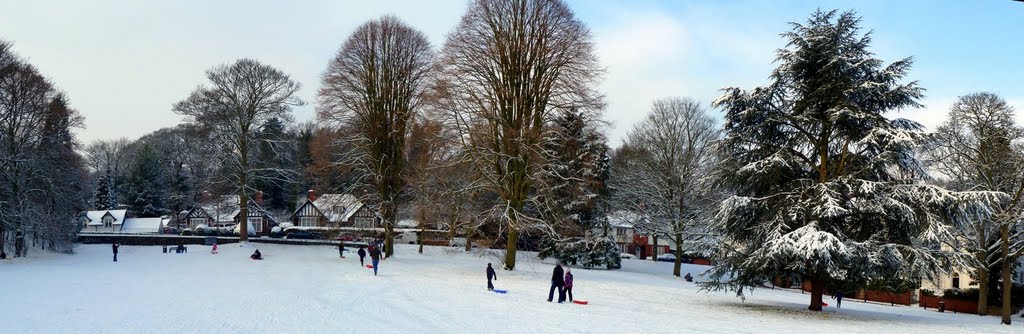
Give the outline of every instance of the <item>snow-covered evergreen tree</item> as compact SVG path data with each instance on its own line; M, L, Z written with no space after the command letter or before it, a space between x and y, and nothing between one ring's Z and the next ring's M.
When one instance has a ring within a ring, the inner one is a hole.
M599 266L619 268L617 247L606 248L608 227L605 217L607 197L608 159L606 138L599 132L594 115L575 109L559 110L545 134L543 175L537 187L537 195L533 199L542 215L552 226L542 241L541 258L553 257L567 263L578 263L588 267Z
M107 169L100 177L97 181L93 201L93 207L97 210L110 210L117 209L119 204L118 200L118 196L113 175L111 170Z
M913 279L932 277L953 265L964 266L972 259L957 250L956 226L989 212L986 204L1005 198L995 192L958 193L920 182L928 176L914 155L922 126L909 120L886 118L888 112L917 106L923 90L914 82L902 83L913 61L904 58L886 66L868 50L871 38L860 31L860 20L854 12L815 11L806 23L792 23L793 30L782 35L789 41L786 48L779 50L769 86L752 89L727 88L713 104L725 110L724 160L720 176L733 195L721 203L714 225L723 238L706 288L735 290L742 297L744 288L757 286L775 277L797 275L812 284L810 310L821 310L822 292L832 282L863 282L880 278Z
M149 145L144 144L138 153L130 168L129 177L125 185L125 192L130 213L135 216L142 217L159 217L167 211L166 205L168 190L167 177L160 159Z

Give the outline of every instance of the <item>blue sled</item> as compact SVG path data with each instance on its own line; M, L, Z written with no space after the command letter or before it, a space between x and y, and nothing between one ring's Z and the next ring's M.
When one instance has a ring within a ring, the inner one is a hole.
M501 294L505 294L509 291L505 290L499 290L495 289L497 290L493 290L493 292Z

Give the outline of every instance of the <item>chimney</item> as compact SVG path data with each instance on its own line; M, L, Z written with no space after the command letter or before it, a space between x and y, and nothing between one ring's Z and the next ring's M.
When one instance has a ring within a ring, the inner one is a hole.
M262 208L263 204L263 193L262 191L258 191L255 193L255 197L254 199L257 205L261 206Z
M314 201L318 198L317 197L315 190L310 189L309 191L308 189L307 197L309 201Z

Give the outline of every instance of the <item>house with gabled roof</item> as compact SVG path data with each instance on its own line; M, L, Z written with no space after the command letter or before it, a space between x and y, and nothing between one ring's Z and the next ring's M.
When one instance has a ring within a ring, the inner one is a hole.
M119 230L124 222L127 210L96 210L94 211L85 211L81 213L78 220L82 228L81 232L102 233L113 233Z
M214 219L202 206L196 205L189 210L182 212L179 218L179 225L183 225L185 228L194 229L198 226L202 225L213 226L215 221Z
M317 196L314 190L310 190L305 201L291 214L291 221L295 226L310 227L373 227L376 216L376 211L351 194L325 194Z
M272 228L278 225L277 220L262 207L262 198L261 193L257 193L258 196L256 200L249 198L247 202L247 215L244 221L248 223L251 228L255 231L255 235L260 236L269 236ZM238 224L243 221L240 209L236 209L230 216L235 224Z

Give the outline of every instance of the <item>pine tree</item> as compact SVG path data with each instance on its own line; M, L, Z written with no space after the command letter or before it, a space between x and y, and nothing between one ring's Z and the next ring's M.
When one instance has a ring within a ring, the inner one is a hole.
M769 85L748 91L727 87L714 104L725 111L724 161L720 172L723 182L733 194L720 205L714 226L723 239L705 288L735 290L742 297L744 288L757 286L777 276L799 275L812 286L810 310L821 310L822 292L833 281L862 282L885 278L915 280L931 278L951 265L963 267L972 260L957 249L939 248L940 243L959 247L954 227L987 210L991 203L1004 198L993 192L957 193L920 182L928 176L914 155L922 126L906 119L888 119L884 113L917 106L923 90L914 82L901 83L913 61L905 58L886 66L868 50L871 38L860 31L860 19L852 12L818 11L805 23L792 23L793 30L782 35L789 41L787 47L779 51Z
M130 168L128 180L125 185L125 193L128 198L128 203L130 214L141 217L158 217L167 212L167 182L168 178L157 154L148 144L144 144Z
M119 205L117 193L113 175L111 170L107 169L96 182L96 188L93 201L93 205L96 210L112 210L117 209Z
M608 177L608 160L606 139L597 129L593 116L578 110L571 109L559 111L547 132L544 148L546 163L541 167L544 171L535 201L546 219L555 223L542 241L541 258L553 257L567 263L582 264L587 267L604 266L611 268L619 268L619 250L612 239L612 247L607 247L607 221L604 217L606 200L606 181Z

